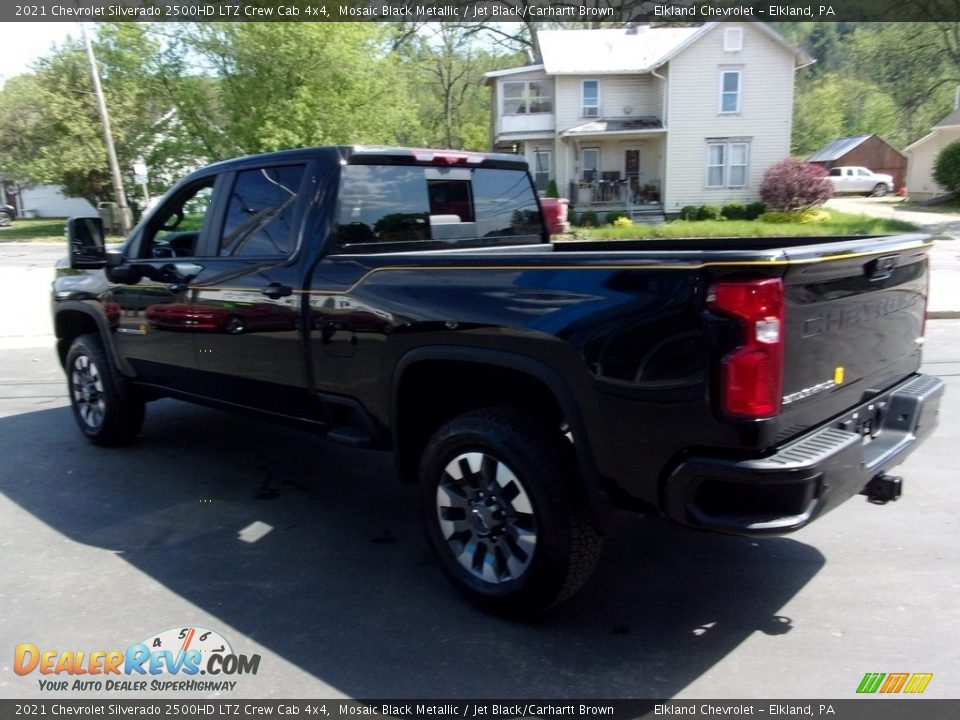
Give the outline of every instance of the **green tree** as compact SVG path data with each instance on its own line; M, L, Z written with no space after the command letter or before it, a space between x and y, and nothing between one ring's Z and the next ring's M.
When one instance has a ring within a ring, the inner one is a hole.
M895 139L905 145L929 132L930 126L949 112L954 89L960 80L960 51L954 56L950 51L948 40L952 36L944 33L944 26L960 27L953 23L877 23L863 25L850 35L848 45L848 74L862 81L870 83L892 100L896 109L896 124Z
M796 155L809 156L833 140L844 137L874 133L889 141L897 142L900 138L898 131L898 110L894 101L876 86L836 74L813 78L805 78L798 83L794 107L792 152Z
M417 137L417 112L407 99L407 82L395 56L390 53L386 27L375 23L204 23L179 28L162 53L158 73L167 87L167 96L187 126L215 156L224 157L242 152L262 152L305 145L400 142ZM197 82L197 75L211 79L209 83Z
M488 149L490 140L490 124L489 93L483 82L485 72L517 64L523 61L493 51L473 34L470 25L459 23L421 24L414 33L405 33L396 44L397 59L405 69L412 103L417 109L421 134L418 144L473 150Z
M943 148L936 157L934 165L934 179L939 185L954 193L960 192L960 141L954 141Z
M94 203L112 198L112 186L86 51L78 40L71 38L37 63L33 72L9 80L0 94L0 155L6 177L22 185L48 183L60 185L67 195L85 198ZM119 161L128 176L128 192L134 199L139 196L132 184L131 164L140 156L158 162L150 151L157 143L158 127L169 107L156 93L143 68L143 58L151 56L153 45L145 27L134 23L103 23L98 28L96 52ZM178 157L169 143L160 155L165 161Z

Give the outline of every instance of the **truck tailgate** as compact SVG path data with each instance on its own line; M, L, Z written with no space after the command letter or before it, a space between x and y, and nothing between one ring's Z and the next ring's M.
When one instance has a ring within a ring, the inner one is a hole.
M783 440L869 399L919 369L928 282L927 243L897 244L877 237L870 252L843 252L791 263L784 276L785 296L785 356L782 409L777 422L777 440ZM864 417L860 432L868 433L874 418Z

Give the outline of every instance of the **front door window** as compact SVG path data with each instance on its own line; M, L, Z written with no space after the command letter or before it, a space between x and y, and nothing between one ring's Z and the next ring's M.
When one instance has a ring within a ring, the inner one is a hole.
M627 181L627 185L632 198L636 198L639 194L641 189L640 184L640 153L639 149L633 148L625 150L624 164L625 168L624 176Z
M583 181L590 183L598 179L597 175L599 168L599 148L584 148L581 152L581 176Z
M551 151L538 150L534 152L534 177L536 189L539 193L545 193L548 187L551 169Z

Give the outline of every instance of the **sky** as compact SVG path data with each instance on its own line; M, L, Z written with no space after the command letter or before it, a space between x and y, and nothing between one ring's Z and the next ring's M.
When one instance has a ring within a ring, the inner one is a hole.
M0 23L0 87L6 79L30 70L30 62L47 54L52 44L62 42L68 34L78 38L81 34L79 23L73 22L19 22L15 23Z

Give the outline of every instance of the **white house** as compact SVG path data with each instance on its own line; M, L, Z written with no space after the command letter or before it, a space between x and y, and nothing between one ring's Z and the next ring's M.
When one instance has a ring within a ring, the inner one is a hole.
M13 183L6 181L0 171L0 204L8 204L13 206L19 216L32 217L64 217L88 215L96 215L97 211L87 200L65 196L58 185L40 185L27 188L17 188Z
M98 212L90 202L82 198L66 197L59 186L53 185L39 185L29 188L24 188L20 190L21 213L28 217L49 217L96 216Z
M937 184L933 177L933 170L936 158L940 151L949 144L960 139L960 89L957 90L954 111L933 126L930 133L906 148L908 158L906 184L910 198L921 202L947 196L951 193Z
M795 70L814 61L764 23L723 23L687 28L653 28L643 25L623 29L542 31L538 35L543 63L491 72L485 78L492 91L492 146L497 150L524 154L542 193L551 178L578 209L627 209L633 216L675 214L684 206L735 201L749 202L759 198L759 185L767 168L790 154Z

